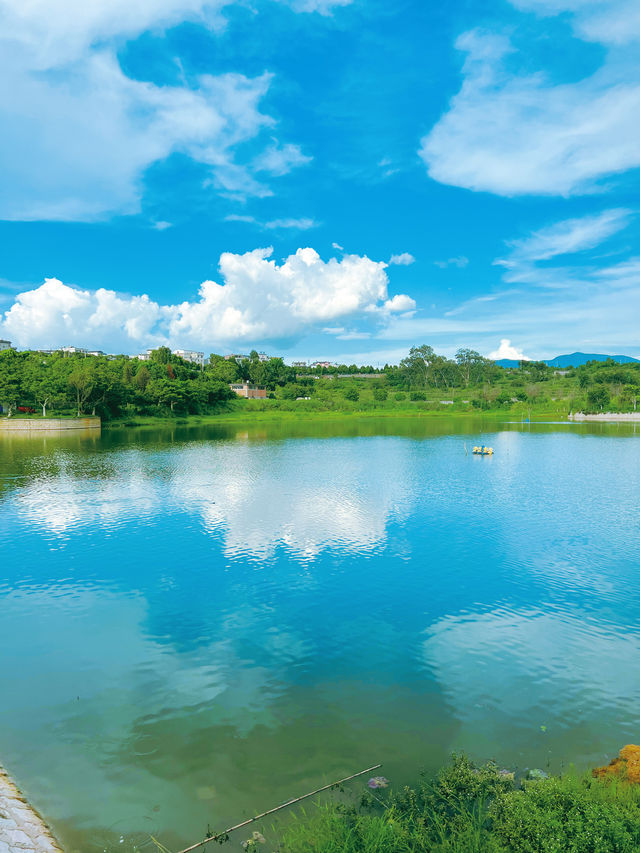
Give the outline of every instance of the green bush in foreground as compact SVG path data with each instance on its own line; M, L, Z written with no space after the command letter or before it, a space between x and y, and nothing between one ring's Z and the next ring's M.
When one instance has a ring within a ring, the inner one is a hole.
M640 849L640 793L638 786L586 777L567 776L515 783L511 774L500 772L493 763L478 768L463 756L455 756L450 766L443 769L435 781L422 780L416 788L406 788L385 797L381 792L364 795L358 808L338 802L320 805L311 814L302 810L285 830L279 849L285 853L517 853L634 853Z

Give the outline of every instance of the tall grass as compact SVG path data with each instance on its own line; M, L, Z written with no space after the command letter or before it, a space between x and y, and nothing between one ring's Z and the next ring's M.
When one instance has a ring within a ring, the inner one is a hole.
M463 756L454 756L453 761L432 781L421 779L417 786L373 798L365 794L358 806L341 803L325 803L297 813L281 833L279 849L283 853L637 853L640 849L640 787L616 780L603 780L571 774L539 780L517 781L491 764L476 766Z

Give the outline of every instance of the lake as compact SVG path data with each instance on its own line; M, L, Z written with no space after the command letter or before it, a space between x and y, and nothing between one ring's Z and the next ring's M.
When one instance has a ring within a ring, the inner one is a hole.
M106 431L98 438L8 438L0 440L0 757L70 851L152 850L150 833L173 850L275 804L378 762L394 786L413 781L421 769L434 770L455 750L511 768L582 769L606 762L640 732L640 446L634 425L598 424L527 425L443 418L326 421ZM494 457L474 458L470 449L477 443L493 445ZM228 845L238 851L245 832Z

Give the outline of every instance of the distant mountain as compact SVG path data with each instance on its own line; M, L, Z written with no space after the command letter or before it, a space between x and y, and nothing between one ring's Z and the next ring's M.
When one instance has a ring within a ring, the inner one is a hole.
M570 354L556 356L552 359L544 360L546 364L552 367L560 369L572 367L578 367L585 364L589 361L605 361L610 359L619 363L638 363L640 360L630 356L622 355L591 354L579 352L575 352ZM498 365L507 368L517 368L520 361L508 359L501 359L494 362Z
M546 361L548 365L556 368L577 367L585 364L589 361L605 361L609 359L619 363L623 363L638 362L639 360L633 357L622 355L588 354L580 352L576 352L568 355L561 355Z

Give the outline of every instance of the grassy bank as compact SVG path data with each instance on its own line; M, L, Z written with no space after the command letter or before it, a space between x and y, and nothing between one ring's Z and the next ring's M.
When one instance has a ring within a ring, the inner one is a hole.
M492 764L477 767L464 757L454 757L452 763L441 771L435 781L422 780L416 787L394 792L381 789L363 795L357 804L327 803L301 810L282 832L278 849L284 853L636 853L640 848L640 787L618 779L596 779L589 775L569 775L547 778L538 771L531 774L534 778L523 779Z
M427 402L409 403L350 404L329 406L319 405L317 401L239 400L230 402L207 414L135 414L103 421L103 428L109 428L220 423L229 422L262 422L340 419L349 418L392 418L477 417L506 420L523 420L530 415L532 420L566 420L568 411L563 407L541 407L530 410L515 406L480 410L472 406L461 405L445 406Z

